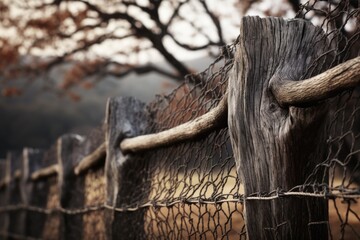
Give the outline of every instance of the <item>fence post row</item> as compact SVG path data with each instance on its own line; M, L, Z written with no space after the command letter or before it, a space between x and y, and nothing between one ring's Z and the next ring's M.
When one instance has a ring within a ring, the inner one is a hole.
M119 145L122 139L145 134L148 126L148 117L145 110L145 104L133 98L127 97L121 97L117 98L110 98L107 104L105 125L106 123L106 143L107 151L105 167L106 187L106 204L110 206L118 208L131 206L135 198L137 202L140 195L146 199L150 188L150 181L146 182L148 172L147 169L148 160L141 154L123 154L120 150ZM133 212L121 212L106 208L105 213L106 235L107 239L138 239L145 236L144 227L144 208Z
M270 90L270 82L285 80L299 80L313 76L329 68L326 52L328 44L321 28L315 27L310 23L302 20L294 20L286 21L280 18L274 18L244 17L240 29L240 37L236 50L234 67L229 80L228 113L228 122L232 145L238 173L243 183L246 197L257 193L262 194L277 190L289 191L296 186L304 184L316 165L325 159L326 133L326 120L328 107L326 101L307 108L281 107ZM246 231L249 239L328 239L328 211L326 199L310 197L282 197L271 200L245 200L245 209ZM325 181L322 177L328 174L319 172L310 183L321 183ZM316 59L316 67L309 68ZM301 191L314 191L306 188Z
M80 209L84 207L84 175L77 176L74 172L75 167L81 158L81 154L75 154L80 152L81 145L84 141L84 138L78 135L72 134L62 135L58 140L58 159L57 159L59 167L58 177L60 196L60 207L64 209ZM82 239L83 227L83 218L82 214L71 214L61 213L60 234L60 239Z

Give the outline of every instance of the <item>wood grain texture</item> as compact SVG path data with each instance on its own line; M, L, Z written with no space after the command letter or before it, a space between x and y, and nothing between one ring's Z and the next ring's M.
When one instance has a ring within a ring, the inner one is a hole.
M36 171L31 174L31 180L35 181L41 178L45 178L50 176L58 174L59 168L58 164L54 164L40 169Z
M271 91L270 84L275 79L295 79L308 78L325 70L329 67L327 56L323 57L321 63L309 72L306 71L313 61L326 52L327 40L321 29L314 26L310 23L302 20L293 20L287 21L277 18L244 17L241 24L239 42L236 48L234 68L229 80L228 113L228 124L238 173L244 185L245 196L268 193L275 190L288 191L294 187L305 183L308 175L312 172L317 164L325 159L324 154L327 108L326 104L318 105L307 108L285 107L280 106ZM307 197L300 198L294 197L286 197L267 201L245 201L245 216L248 239L327 239L328 235L327 228L327 204L326 200ZM325 179L315 179L313 183L323 183ZM319 177L326 177L326 173L317 173ZM303 189L311 192L311 189Z
M99 147L95 149L95 151L84 157L75 168L74 171L76 175L78 175L84 172L90 168L98 164L106 155L106 144L104 143L99 146Z
M357 57L336 66L320 74L305 80L295 81L278 78L273 78L270 84L272 92L280 105L285 106L300 106L298 107L313 105L322 100L325 100L341 92L355 87L360 84L360 57Z
M147 182L149 171L147 158L141 154L126 154L120 150L119 146L121 141L126 138L135 137L142 134L147 134L146 130L148 127L148 121L149 117L145 109L145 104L133 98L120 98L109 98L107 105L106 118L105 122L106 126L106 158L105 165L106 187L106 204L115 207L127 207L134 203L135 198L137 203L141 198L147 199L150 189L150 182ZM107 239L141 239L145 238L144 221L144 215L145 209L133 212L116 212L111 209L106 209L105 213L106 235Z
M82 136L73 134L62 135L58 140L58 159L57 159L59 167L58 180L60 203L60 207L67 209L80 209L84 207L84 176L75 176L74 169L79 161L79 155L73 153L83 146L84 139ZM82 239L83 219L82 215L73 215L61 214L60 219L60 231L59 229L60 239Z
M23 185L22 194L24 199L27 205L36 206L41 207L46 205L47 188L45 183L40 181L32 181L31 178L32 173L36 171L42 167L42 160L44 155L44 151L36 149L26 148L23 151L23 162L22 187ZM46 219L44 215L34 211L27 211L26 214L25 235L31 238L40 238L43 228Z
M217 127L226 125L227 102L227 98L225 96L216 107L203 115L193 120L164 131L158 133L145 135L132 138L124 139L120 145L120 149L124 152L137 152L170 145L181 142L198 137L213 130Z

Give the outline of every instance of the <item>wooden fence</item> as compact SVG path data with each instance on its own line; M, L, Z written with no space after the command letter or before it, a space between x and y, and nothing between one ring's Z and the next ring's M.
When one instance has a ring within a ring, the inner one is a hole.
M0 232L4 238L55 239L172 239L186 238L195 239L207 238L292 239L325 239L337 233L329 218L328 201L333 199L340 223L340 238L360 236L359 223L350 225L348 215L345 222L335 201L341 198L349 204L346 213L351 213L360 220L351 202L360 197L359 188L351 188L343 182L340 190L329 183L329 170L336 168L326 166L329 155L326 149L329 140L328 121L331 112L330 97L358 85L360 81L360 57L334 67L327 38L322 30L303 20L285 20L278 18L267 18L247 17L242 20L240 35L234 56L219 70L226 73L219 78L214 78L199 89L197 85L180 98L176 91L172 96L148 106L132 98L110 98L107 105L105 125L88 136L70 134L61 136L49 150L43 151L26 148L21 152L10 152L0 167ZM352 228L351 234L346 234L346 225ZM185 85L177 91L183 91L189 86Z

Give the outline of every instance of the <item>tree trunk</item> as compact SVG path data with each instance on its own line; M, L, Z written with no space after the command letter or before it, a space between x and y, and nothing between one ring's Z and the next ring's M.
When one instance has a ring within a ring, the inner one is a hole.
M328 45L326 37L320 28L314 27L311 23L300 20L293 20L287 21L277 18L244 17L241 25L240 36L236 51L234 68L229 80L228 113L228 124L238 173L244 185L245 197L267 194L273 191L281 192L288 191L297 186L302 185L307 181L307 177L314 171L316 165L325 159L327 105L323 102L307 108L281 107L276 100L270 89L270 84L287 80L299 80L308 78L321 72L330 67L329 61L325 54ZM248 239L328 239L328 211L326 199L311 197L297 197L286 196L268 200L245 200L245 216ZM316 177L309 184L326 182L327 173L317 173ZM314 192L314 188L306 187L298 190L310 192ZM326 56L319 58L322 54Z

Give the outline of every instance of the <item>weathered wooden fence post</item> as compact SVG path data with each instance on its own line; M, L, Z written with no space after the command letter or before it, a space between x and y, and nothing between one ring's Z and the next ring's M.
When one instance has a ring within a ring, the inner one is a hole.
M23 163L22 188L21 192L26 205L31 206L43 207L45 204L37 205L41 202L33 200L38 199L41 201L46 202L46 192L44 188L43 189L44 184L39 184L35 181L31 180L32 173L40 169L44 153L42 150L27 148L23 149ZM42 228L44 224L45 220L45 215L36 211L28 210L26 214L25 229L26 236L30 238L41 238Z
M123 98L112 98L108 100L106 118L106 136L107 154L105 166L106 184L106 204L114 207L121 208L136 207L134 203L139 203L148 193L145 191L150 190L150 186L146 189L147 173L147 159L140 154L122 153L119 147L121 142L124 138L133 137L146 133L148 117L145 110L145 104L132 98ZM143 208L133 212L129 211L119 212L111 209L107 209L105 214L106 234L107 239L141 239L145 238L144 220L144 212L147 210ZM141 184L141 189L138 188Z
M6 207L9 203L9 189L8 185L10 181L10 162L8 158L5 159L1 161L0 168L0 203L2 207ZM5 239L6 234L8 230L9 220L9 216L8 212L4 209L4 211L0 212L0 233L1 239Z
M295 187L305 183L307 177L324 158L324 152L326 144L326 125L327 107L326 103L320 103L315 106L304 108L279 105L270 89L270 85L277 81L286 80L299 80L309 77L325 70L329 67L325 52L328 45L322 30L303 20L293 20L287 21L277 18L244 17L241 24L240 37L236 50L234 68L229 80L228 115L229 130L238 172L244 186L246 197L259 195L277 191L280 196L282 191L288 191ZM274 199L260 200L245 199L245 216L248 239L328 239L328 212L326 199L306 196L299 197L291 196L279 197ZM325 182L322 178L327 173L319 173L314 181L320 183ZM313 189L304 188L303 191L313 192ZM316 60L317 65L310 66Z
M80 209L84 207L84 177L75 175L74 169L78 162L81 160L79 155L74 151L79 151L84 139L81 135L69 134L63 136L58 139L58 157L59 171L58 176L60 196L60 206L64 209ZM60 232L60 239L82 239L83 225L83 218L82 214L76 214L70 215L63 213L61 217Z
M24 206L24 201L22 198L21 190L22 166L22 152L18 151L12 151L7 154L7 158L9 159L10 163L11 175L11 179L9 185L10 196L9 197L9 204L15 206ZM17 209L10 212L9 217L9 226L8 230L9 234L13 234L14 235L23 237L25 233L25 218L26 210L22 209Z

